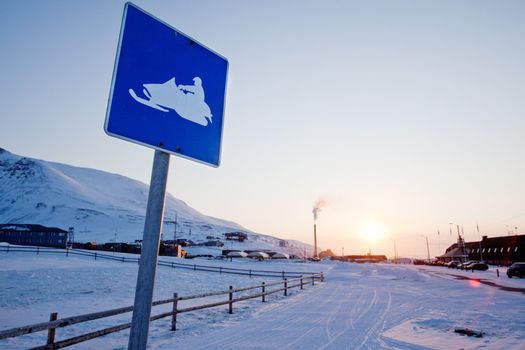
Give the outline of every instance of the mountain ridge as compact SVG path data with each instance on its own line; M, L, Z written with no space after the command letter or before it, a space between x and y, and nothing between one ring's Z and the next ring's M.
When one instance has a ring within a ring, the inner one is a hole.
M95 241L99 242L120 241L133 241L142 238L149 186L141 182L122 175L85 167L80 167L16 155L0 147L0 223L31 223L64 228L75 227L75 241ZM167 192L163 233L166 239L183 238L198 242L224 239L223 233L234 231L241 231L249 234L249 243L230 243L228 247L232 248L240 246L254 248L279 250L301 255L306 250L311 251L310 246L301 242L284 240L267 235L255 233L234 222L204 215ZM175 231L174 221L178 223Z

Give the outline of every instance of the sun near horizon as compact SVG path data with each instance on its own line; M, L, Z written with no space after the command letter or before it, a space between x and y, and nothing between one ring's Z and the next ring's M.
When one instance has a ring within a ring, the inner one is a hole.
M383 225L375 221L370 221L365 224L361 227L360 233L361 237L369 244L376 243L384 239L387 235L387 231Z

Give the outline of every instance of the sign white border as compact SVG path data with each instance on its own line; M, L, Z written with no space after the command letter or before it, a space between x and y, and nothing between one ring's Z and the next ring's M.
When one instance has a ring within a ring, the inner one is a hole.
M104 127L104 130L107 135L121 139L157 150L168 153L200 163L214 167L219 167L220 165L222 149L222 137L224 129L224 118L226 106L226 99L228 80L229 61L223 56L193 38L182 32L160 19L130 2L126 2L122 19L117 50L114 65L112 79L106 112ZM223 105L220 138L217 164L211 163L195 158L191 157L157 146L146 143L117 134L112 133L108 131L109 115L111 110L116 74L119 62L125 24L127 13L129 6L133 6L136 9L151 17L178 33L186 37L209 51L222 58L226 61L226 75Z

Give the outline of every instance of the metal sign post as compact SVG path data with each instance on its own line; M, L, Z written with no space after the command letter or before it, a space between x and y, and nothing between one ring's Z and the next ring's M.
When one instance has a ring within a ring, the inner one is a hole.
M139 268L136 287L131 330L129 340L128 349L145 349L147 344L149 325L152 303L157 261L165 202L165 197L170 155L164 152L156 150L155 152L150 185L141 251Z
M146 349L156 269L162 224L170 153L215 167L219 167L228 64L226 59L188 36L129 2L125 4L104 129L108 135L153 148L155 152L147 208L129 343L129 349Z

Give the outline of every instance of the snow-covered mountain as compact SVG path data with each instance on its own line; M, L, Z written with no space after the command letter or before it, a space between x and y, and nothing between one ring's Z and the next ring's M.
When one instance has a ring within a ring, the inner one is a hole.
M75 241L93 241L100 242L119 241L130 242L142 238L148 192L148 185L121 175L88 168L83 168L19 156L0 148L0 223L27 223L64 228L75 227ZM248 239L241 243L228 243L226 247L252 249L272 249L300 255L305 251L310 252L311 246L295 241L285 242L271 236L253 233L236 223L204 215L167 192L164 222L163 235L165 239L173 239L175 228L174 222L177 220L176 236L197 242L209 241L214 237L224 240L224 232L241 231L248 234Z

